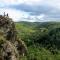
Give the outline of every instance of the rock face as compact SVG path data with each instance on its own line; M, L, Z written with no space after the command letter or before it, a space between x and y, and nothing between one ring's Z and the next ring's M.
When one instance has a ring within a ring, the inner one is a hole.
M1 53L2 51L2 55L1 55L3 60L18 60L19 57L17 49L15 47L11 42L7 41L5 43L4 41L3 47Z
M19 56L21 55L24 56L27 52L27 48L23 41L21 40L17 37L17 33L14 22L13 23L12 19L7 16L9 15L6 16L5 14L4 16L0 15L0 60L19 60Z

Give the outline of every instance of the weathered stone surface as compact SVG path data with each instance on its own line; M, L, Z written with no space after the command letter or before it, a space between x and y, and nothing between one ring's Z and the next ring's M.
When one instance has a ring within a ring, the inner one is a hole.
M20 55L24 56L27 52L27 48L23 41L21 40L17 37L17 33L14 22L13 23L12 19L5 15L4 16L0 15L0 60L19 60L19 55Z
M19 56L18 52L14 45L10 42L9 41L5 41L3 44L1 49L2 49L1 53L3 53L1 55L3 59L4 60L18 60Z

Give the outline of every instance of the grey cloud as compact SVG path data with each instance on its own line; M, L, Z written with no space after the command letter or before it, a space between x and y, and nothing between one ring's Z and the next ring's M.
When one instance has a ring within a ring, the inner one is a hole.
M44 19L51 19L52 17L52 19L56 18L57 20L59 18L60 20L60 10L55 8L56 7L53 7L48 5L42 4L44 5L35 5L37 6L33 5L21 4L19 5L10 6L10 8L12 8L23 11L28 13L32 16L39 16L41 14L45 14L46 15ZM30 19L34 20L30 17L26 18L24 18L30 20ZM35 17L36 20L41 20L39 19Z

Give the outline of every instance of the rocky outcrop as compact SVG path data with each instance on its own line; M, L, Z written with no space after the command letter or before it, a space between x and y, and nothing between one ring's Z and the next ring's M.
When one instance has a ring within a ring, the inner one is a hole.
M27 52L27 48L23 41L17 37L17 33L14 22L13 23L12 19L5 15L3 17L1 14L0 19L0 60L19 60L19 56L21 55L24 56Z
M5 41L2 45L1 52L2 60L19 60L19 54L17 50L14 45L10 42L9 41Z

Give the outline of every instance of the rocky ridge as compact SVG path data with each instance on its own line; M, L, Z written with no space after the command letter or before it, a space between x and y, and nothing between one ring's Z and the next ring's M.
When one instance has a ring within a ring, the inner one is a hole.
M15 27L15 23L13 22L11 18L9 18L8 13L6 16L4 13L4 16L0 15L0 60L19 60L20 55L24 56L27 52L27 48L23 41L17 37L17 32Z

